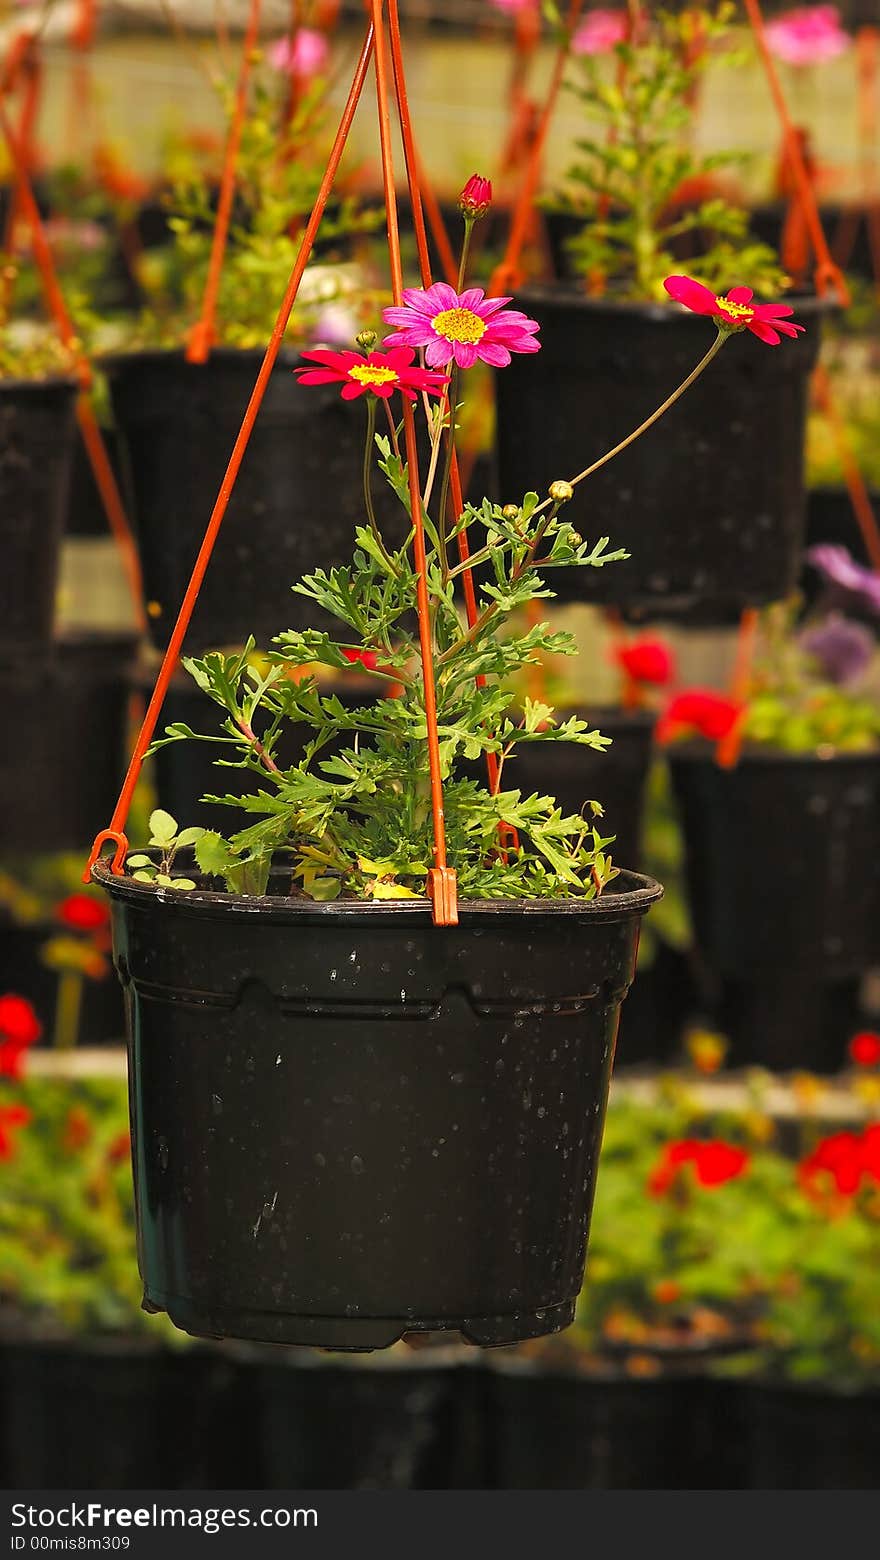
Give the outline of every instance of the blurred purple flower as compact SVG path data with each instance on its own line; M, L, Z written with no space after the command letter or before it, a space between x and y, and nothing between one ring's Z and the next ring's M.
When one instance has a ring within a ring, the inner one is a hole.
M880 614L880 573L858 564L845 547L833 544L818 544L807 551L807 560L839 594L848 595Z
M875 650L875 638L869 629L835 612L830 614L822 623L807 629L800 636L800 643L803 649L815 659L822 675L833 683L844 686L857 680L869 664Z

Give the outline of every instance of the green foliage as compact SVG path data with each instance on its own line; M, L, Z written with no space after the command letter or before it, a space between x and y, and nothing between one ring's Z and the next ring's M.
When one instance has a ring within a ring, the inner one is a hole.
M32 1332L49 1336L157 1331L157 1320L140 1311L141 1288L135 1259L133 1235L133 1196L124 1083L111 1080L36 1079L1 1087L0 1112L11 1106L24 1106L32 1115L28 1124L13 1129L13 1146L4 1162L0 1179L0 1304ZM170 1340L174 1329L160 1320L159 1333Z
M136 853L128 856L126 863L129 871L135 880L152 884L161 888L173 888L186 891L195 889L196 883L190 878L173 876L174 860L180 848L191 848L198 845L206 831L197 827L189 827L179 831L176 819L162 809L155 809L149 817L150 840L148 844L159 852L158 864L148 855Z
M324 166L322 86L317 82L302 99L288 123L274 86L258 80L243 131L237 164L236 195L217 303L217 323L221 344L242 348L263 347L269 338L299 250L301 233L317 197ZM148 308L136 331L141 344L177 347L198 315L205 287L214 227L219 167L193 147L172 142L167 153L171 188L167 199L173 240L163 251L146 257L139 275L148 296ZM363 284L332 252L325 263L309 267L288 331L290 339L304 340L321 310L341 299L358 318L375 303ZM364 211L351 196L343 195L325 214L320 231L323 244L373 230L379 223L378 213ZM232 113L233 88L220 89L227 115Z
M816 664L800 642L796 631L798 605L796 601L770 608L762 616L762 632L744 730L748 741L794 753L808 753L827 746L842 751L858 751L874 749L880 739L880 709L875 698L823 680L817 671Z
M373 525L357 527L352 565L310 575L293 588L342 624L339 640L319 631L286 631L258 665L252 641L238 655L209 654L184 665L225 714L220 734L201 737L218 745L217 764L259 776L259 789L245 797L219 794L211 799L242 810L254 820L225 839L208 832L195 847L200 868L239 892L264 892L274 852L291 852L291 891L324 901L341 895L381 899L422 896L433 840L424 697L416 619L416 583L407 534L388 547ZM626 554L608 550L607 537L590 546L559 516L559 504L543 505L530 493L518 509L467 505L457 529L467 532L474 563L491 563L473 628L464 627L452 594L461 565L451 563L451 538L426 519L429 542L427 573L435 660L438 723L449 859L457 870L461 897L593 897L616 875L594 816L565 816L551 797L501 788L497 794L460 773L460 764L494 753L502 766L517 742L567 741L602 749L608 741L575 715L557 721L551 708L528 701L514 720L510 677L542 653L573 655L575 641L540 622L511 637L506 631L510 613L552 594L544 580L558 567L600 567ZM377 694L400 693L351 710L302 668L343 670L362 651ZM302 762L286 769L278 762L279 742L287 721L311 728ZM389 439L378 438L380 465L408 505L405 473ZM200 736L178 723L155 746ZM499 848L499 825L518 831L519 848Z
M569 247L578 270L586 277L600 273L617 296L666 302L663 279L679 269L682 241L694 242L697 254L686 262L687 273L719 292L746 280L759 293L777 294L785 279L773 250L749 236L748 215L716 192L714 175L740 159L734 152L699 156L688 145L694 91L709 57L708 49L694 48L694 26L702 27L707 45L722 37L735 8L725 3L713 12L655 13L636 43L618 45L614 51L614 78L609 79L605 61L589 55L577 59L578 79L570 83L582 106L588 133L577 142L580 157L568 171L565 192L554 204L583 217L585 226Z

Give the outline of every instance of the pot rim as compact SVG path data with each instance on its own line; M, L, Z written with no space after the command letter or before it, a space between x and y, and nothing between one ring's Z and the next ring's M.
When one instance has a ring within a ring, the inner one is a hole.
M550 282L530 281L515 291L516 300L555 306L577 305L587 311L630 318L642 316L653 323L672 323L683 320L699 321L704 318L671 299L667 304L661 301L618 298L611 296L593 297L582 291L575 282L556 281ZM837 300L811 293L803 294L790 293L785 296L796 312L820 318L841 308Z
M52 374L30 378L8 378L0 376L0 395L9 392L22 393L35 392L50 387L69 387L73 392L77 392L79 387L78 382L74 375Z
M335 921L385 921L392 925L433 924L430 900L384 901L339 900L325 903L281 896L246 896L210 890L187 890L161 889L112 872L108 861L102 858L91 869L91 879L113 899L131 905L164 905L181 912L215 918L230 915L273 922L331 923ZM597 899L590 901L568 899L463 900L458 907L462 924L525 918L576 916L597 921L621 920L644 914L663 896L663 887L649 876L621 869L620 880L627 885L622 892L605 892Z
M734 774L742 764L769 765L826 765L834 763L853 764L860 762L880 762L880 744L872 748L857 750L838 749L830 745L805 752L788 750L755 744L754 746L744 746L737 767L727 772ZM672 766L675 762L716 766L713 745L690 742L669 746L666 750L667 762Z
M212 348L206 363L189 363L186 358L186 347L147 347L136 349L105 352L95 359L97 366L106 370L146 361L152 363L172 361L187 368L198 369L208 367L213 360L242 360L262 363L269 343L265 347L241 348L219 345ZM285 344L279 352L276 364L288 365L302 361L300 348Z

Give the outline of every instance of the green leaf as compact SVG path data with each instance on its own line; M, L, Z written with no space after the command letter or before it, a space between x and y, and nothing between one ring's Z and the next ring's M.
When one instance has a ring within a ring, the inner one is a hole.
M161 809L156 809L150 815L149 821L150 837L150 843L162 847L166 847L174 843L177 833L177 822L169 813Z
M150 857L142 854L133 854L127 858L127 866L130 868L150 868L154 865Z

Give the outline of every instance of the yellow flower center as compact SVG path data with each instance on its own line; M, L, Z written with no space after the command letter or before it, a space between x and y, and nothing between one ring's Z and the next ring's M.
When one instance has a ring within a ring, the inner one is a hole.
M716 303L721 311L731 319L745 322L754 316L754 310L751 306L734 302L724 297L716 295Z
M354 365L348 372L350 378L361 384L369 386L385 384L398 381L398 372L392 368L363 363Z
M472 310L465 308L453 308L437 314L432 321L435 331L449 341L475 345L481 340L487 329L486 322Z

